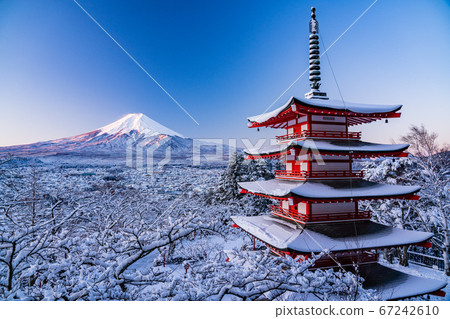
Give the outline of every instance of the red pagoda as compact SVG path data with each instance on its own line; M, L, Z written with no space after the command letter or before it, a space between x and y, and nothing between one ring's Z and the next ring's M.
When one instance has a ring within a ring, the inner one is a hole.
M395 145L361 142L361 132L349 131L349 127L384 119L400 117L401 105L377 105L359 104L329 99L325 92L320 91L320 65L318 24L315 18L315 9L312 7L312 18L310 22L309 78L311 89L303 98L292 97L282 106L270 112L248 118L249 126L253 128L265 127L286 129L286 134L277 136L277 145L255 149L246 149L247 159L282 158L286 169L275 171L275 179L263 181L238 183L242 192L277 200L280 204L271 206L272 215L249 216L232 216L235 225L257 240L263 242L273 253L282 257L288 256L302 260L326 250L330 253L315 262L314 268L351 267L357 262L360 274L365 279L363 288L375 289L382 299L401 299L430 293L441 295L445 282L409 275L381 265L377 262L380 249L413 245L428 246L433 233L413 231L386 226L372 221L370 212L360 210L358 203L362 200L395 199L417 200L420 187L380 184L364 180L364 172L353 170L353 160L358 159L384 157L403 157L408 155L405 151L409 145L405 144Z

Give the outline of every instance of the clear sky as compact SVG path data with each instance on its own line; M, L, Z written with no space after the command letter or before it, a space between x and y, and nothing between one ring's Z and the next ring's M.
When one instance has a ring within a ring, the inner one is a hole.
M261 113L308 67L308 27L311 5L315 6L322 36L321 50L336 39L373 1L299 1L198 1L78 0L81 5L184 106L201 125L196 124L119 48L72 0L0 0L0 146L28 143L70 136L96 129L132 112L141 112L164 125L189 137L202 138L263 137L275 135L272 130L247 129L246 117ZM410 124L424 124L431 130L439 133L441 142L450 143L449 118L450 58L450 5L448 1L379 0L329 51L329 57L345 101L381 104L404 104L402 118L354 128L363 131L364 140L388 142L406 133ZM322 59L322 88L331 98L340 98L325 55ZM309 90L307 74L279 101L284 102L291 96L302 96Z

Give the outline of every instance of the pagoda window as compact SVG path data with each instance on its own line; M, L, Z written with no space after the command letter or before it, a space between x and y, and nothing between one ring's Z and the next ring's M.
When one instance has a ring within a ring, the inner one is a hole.
M308 123L304 123L306 124L302 124L301 127L301 131L305 131L308 130Z
M307 205L310 205L304 202L300 202L299 204L298 202L298 213L304 215L308 214L307 213Z
M331 124L319 123L312 123L311 125L311 129L314 131L328 131L345 132L346 130L346 125Z
M281 205L283 209L289 210L289 202L287 200L283 200L281 204L283 205Z
M303 171L307 171L308 167L308 163L306 162L301 162L300 165L300 170Z
M291 162L287 162L286 165L286 170L288 171L292 171L292 163Z
M295 161L295 155L291 155L287 154L286 157L286 161Z
M310 154L305 154L303 150L303 154L300 150L299 153L302 155L298 155L297 159L300 161L311 161L312 157Z

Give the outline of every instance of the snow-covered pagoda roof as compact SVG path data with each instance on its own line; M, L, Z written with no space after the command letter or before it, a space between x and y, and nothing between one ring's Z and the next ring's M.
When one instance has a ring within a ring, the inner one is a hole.
M232 219L238 227L272 247L282 251L297 253L319 253L328 248L332 252L337 252L353 250L364 250L378 248L401 246L421 243L425 242L434 235L431 233L406 230L383 225L370 221L365 221L350 223L312 224L305 228L295 224L270 215L262 215L258 216L233 216Z
M246 192L278 198L294 197L314 201L330 201L342 199L369 199L401 197L409 197L420 190L420 186L411 186L384 184L376 183L360 179L348 180L314 180L294 182L295 181L286 181L275 179L270 180L250 182L241 182L237 184Z
M382 105L364 104L348 102L344 102L341 100L330 100L311 99L291 97L287 102L280 107L272 111L254 116L248 117L249 127L272 126L287 121L299 115L313 114L322 115L326 115L345 116L349 117L348 121L350 125L372 122L378 119L392 117L399 117L401 113L395 113L401 109L402 105Z
M376 295L382 300L394 300L408 298L422 295L438 291L446 286L446 282L429 278L410 275L376 263L372 263L368 264L363 264L359 266L359 275L364 278L363 288L368 289L372 289L376 291Z
M410 146L407 144L380 144L360 141L358 140L325 140L309 139L293 141L286 143L264 147L244 150L245 153L255 158L262 157L277 156L293 148L302 149L306 151L310 149L313 153L317 152L324 155L334 154L339 155L344 155L352 152L357 157L367 157L380 156L399 155Z

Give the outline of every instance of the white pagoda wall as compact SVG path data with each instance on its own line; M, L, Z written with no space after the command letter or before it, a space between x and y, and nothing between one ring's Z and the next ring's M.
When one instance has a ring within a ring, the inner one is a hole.
M317 213L329 213L350 212L355 212L355 210L356 206L354 202L344 202L340 203L315 203L311 204L311 212L312 214Z
M298 212L301 214L306 214L307 210L307 205L311 205L311 214L318 213L327 213L331 214L333 213L352 212L356 212L356 206L354 202L329 203L318 203L308 204L301 201L298 205ZM283 201L282 207L287 209L288 205L288 201Z
M348 171L349 169L349 163L343 162L327 162L326 161L324 165L320 165L322 164L316 162L312 162L312 171Z

